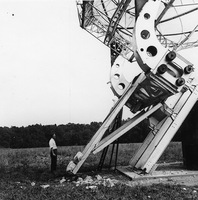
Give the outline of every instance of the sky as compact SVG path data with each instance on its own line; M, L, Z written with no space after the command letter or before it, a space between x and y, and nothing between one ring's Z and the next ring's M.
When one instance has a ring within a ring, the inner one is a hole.
M0 101L0 126L26 126L36 124L48 125L53 124L81 123L86 124L95 121L99 122L104 120L113 104L113 95L108 83L110 70L110 58L109 49L85 31L79 27L76 5L74 0L17 0L13 1L9 0L0 0L0 92L1 96Z
M36 124L48 125L53 124L81 123L86 124L95 121L99 122L103 121L113 104L114 96L110 88L109 82L110 66L110 53L109 49L84 30L80 28L77 14L77 10L75 0L0 0L0 100L0 126L18 126L18 127ZM197 54L190 54L195 60Z

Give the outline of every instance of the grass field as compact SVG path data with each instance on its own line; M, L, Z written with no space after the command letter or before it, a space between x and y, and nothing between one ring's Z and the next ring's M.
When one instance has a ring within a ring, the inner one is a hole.
M198 198L196 192L195 192L198 187L188 187L184 190L182 185L158 184L153 187L152 185L146 186L137 185L133 187L130 187L120 181L113 187L106 187L103 185L99 185L96 190L87 190L85 185L76 186L74 182L70 181L65 181L61 184L60 181L65 175L65 170L68 163L78 151L82 151L83 147L79 146L73 147L59 147L58 166L56 176L52 175L49 170L50 163L49 150L48 148L25 149L1 149L0 158L0 199L82 199L137 199L190 199L188 198L194 199ZM84 178L88 175L95 175L99 173L101 176L107 176L106 172L95 172L100 159L100 154L93 155L92 153L89 157L79 173L82 178ZM182 161L181 147L180 143L171 143L158 162L169 162ZM127 165L131 157L140 144L122 144L119 146L118 165ZM119 180L126 180L126 178L116 172L112 171L108 173L111 178L115 177Z

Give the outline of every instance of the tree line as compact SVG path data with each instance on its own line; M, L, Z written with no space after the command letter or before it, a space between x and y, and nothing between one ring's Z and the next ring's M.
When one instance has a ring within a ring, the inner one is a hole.
M102 122L92 122L89 124L79 124L69 123L65 125L42 125L40 124L30 125L26 127L18 127L14 126L10 127L0 127L0 147L9 148L26 148L43 147L47 147L50 138L52 133L56 133L57 138L56 139L57 145L62 146L86 145L92 137L101 126ZM137 142L141 142L145 137L148 133L148 127L146 121L144 121L120 138L120 142L122 143ZM125 121L121 122L125 124Z
M10 127L0 127L0 147L9 148L26 148L43 147L47 147L52 133L56 133L57 137L56 141L58 146L86 145L102 124L102 122L92 122L89 124L79 124L69 123L65 125L42 125L40 124L30 125L26 127L18 127L14 126ZM149 122L145 118L145 120L119 138L119 143L134 143L143 142L150 130L149 127ZM177 133L173 139L175 141L181 141L182 132L188 132L190 126L192 130L191 132L198 132L198 127L195 128L191 123L193 118L195 121L197 118L198 109L194 110L196 114L191 115L191 118L185 121L182 126ZM122 124L126 122L128 120L122 120ZM197 136L198 138L198 134L193 134Z

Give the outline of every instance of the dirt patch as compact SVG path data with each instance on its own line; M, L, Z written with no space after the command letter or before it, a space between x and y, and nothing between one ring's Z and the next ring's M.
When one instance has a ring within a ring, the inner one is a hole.
M83 174L78 177L80 177L82 181L80 184L86 184L87 179L88 175L91 179L89 183L89 185L94 185L94 186L98 184L99 183L96 184L97 180L96 176L100 176L102 178L98 181L104 185L104 184L107 179L107 183L106 186L111 185L111 183L113 183L112 186L114 186L114 182L116 184L121 184L132 187L139 186L150 186L154 184L165 184L174 185L193 186L198 186L198 174L196 175L184 175L173 177L163 177L147 178L142 176L142 178L140 179L131 179L118 171L110 172L112 171L107 171L105 172L95 173ZM78 182L77 179L73 182L78 184L76 185L79 185L79 180Z
M96 173L89 173L88 175L92 177L99 175L105 179L114 180L115 180L119 183L129 186L133 187L134 186L149 186L153 184L166 184L175 185L194 186L198 186L198 171L192 171L183 169L182 163L172 163L168 164L160 164L154 172L150 174L135 174L134 171L125 171L126 173L121 172L120 170L112 171L103 171L99 173L95 172ZM81 177L85 178L86 174L82 174Z

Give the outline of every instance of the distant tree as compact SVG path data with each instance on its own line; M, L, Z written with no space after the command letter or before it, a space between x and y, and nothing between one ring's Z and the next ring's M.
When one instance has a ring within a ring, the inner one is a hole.
M10 132L9 128L5 127L5 128L0 127L0 147L10 148L8 147L10 147L11 137L11 130Z

